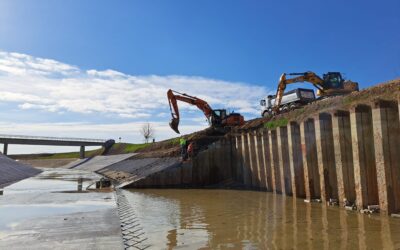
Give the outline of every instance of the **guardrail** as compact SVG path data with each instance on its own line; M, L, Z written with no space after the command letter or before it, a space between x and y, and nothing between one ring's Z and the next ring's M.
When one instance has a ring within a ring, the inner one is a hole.
M41 140L56 141L75 142L87 142L100 143L104 143L108 140L104 139L98 139L80 138L60 137L52 137L38 136L34 136L14 135L10 135L0 134L0 139L19 139L24 140L22 139L29 140Z

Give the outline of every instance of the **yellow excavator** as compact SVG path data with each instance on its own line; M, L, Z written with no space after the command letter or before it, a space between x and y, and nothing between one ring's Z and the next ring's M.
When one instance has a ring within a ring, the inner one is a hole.
M344 80L340 72L330 72L323 74L322 78L315 74L314 72L309 71L302 73L285 73L281 75L279 82L274 105L273 110L275 114L279 113L282 99L285 90L287 85L294 83L301 82L309 82L314 85L317 89L317 96L322 97L326 97L347 94L359 90L358 84L359 83L347 80ZM287 76L296 76L288 79Z

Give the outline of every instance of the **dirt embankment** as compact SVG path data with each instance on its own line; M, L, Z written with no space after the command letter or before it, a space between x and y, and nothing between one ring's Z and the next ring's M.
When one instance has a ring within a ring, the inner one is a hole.
M319 113L326 112L330 112L336 110L347 110L352 108L359 104L365 104L372 103L376 100L398 100L400 97L400 78L399 78L364 89L358 92L356 92L343 96L332 97L316 101L301 108L270 118L258 118L247 121L245 125L237 129L237 131L245 131L263 127L266 122L279 120L281 119L285 119L289 121L295 121L300 122Z
M150 144L148 147L139 150L136 152L141 152L140 157L146 158L151 157L175 157L180 156L180 150L179 139L182 137L177 137L172 139L162 141ZM215 133L212 129L208 128L203 130L183 136L187 141L189 143L194 142L195 147L195 151L200 151L206 149L208 145L222 138L224 135L219 133L219 134Z

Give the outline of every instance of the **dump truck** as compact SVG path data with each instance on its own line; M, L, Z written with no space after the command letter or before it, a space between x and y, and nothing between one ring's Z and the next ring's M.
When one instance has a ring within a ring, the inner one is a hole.
M315 94L313 89L298 88L287 92L283 94L279 110L280 113L286 112L303 106L316 100ZM261 116L268 117L273 115L273 111L274 105L276 101L276 95L269 95L264 99L260 100L261 110Z

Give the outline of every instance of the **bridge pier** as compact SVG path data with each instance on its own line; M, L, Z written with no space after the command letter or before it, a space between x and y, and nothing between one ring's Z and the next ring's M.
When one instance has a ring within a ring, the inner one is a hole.
M85 146L80 146L80 159L84 159L85 157Z
M3 154L6 155L8 154L8 143L4 143Z

